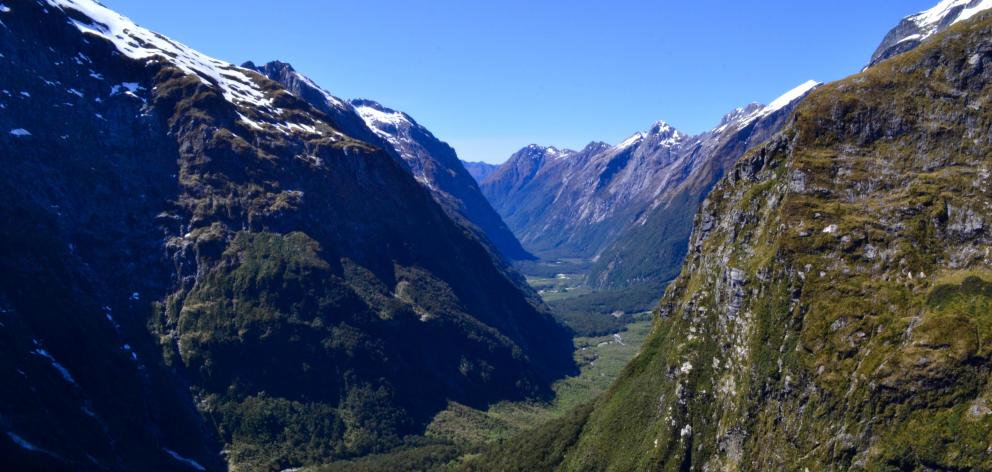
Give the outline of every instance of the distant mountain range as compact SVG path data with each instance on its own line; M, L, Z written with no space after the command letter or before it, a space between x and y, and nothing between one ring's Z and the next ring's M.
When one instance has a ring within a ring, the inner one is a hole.
M729 113L715 129L697 136L689 136L660 121L644 132L639 132L615 146L597 142L577 151L531 145L518 152L482 181L482 191L527 248L544 257L568 257L596 259L586 284L596 288L622 288L640 284L649 284L658 288L677 274L687 246L693 216L709 190L738 158L781 128L797 102L819 84L810 80L765 106L753 104Z

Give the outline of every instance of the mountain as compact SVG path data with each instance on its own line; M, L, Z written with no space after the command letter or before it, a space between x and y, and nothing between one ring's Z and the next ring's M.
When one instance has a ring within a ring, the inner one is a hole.
M992 384L988 367L992 354L992 262L989 257L992 146L987 133L992 119L992 15L980 14L928 39L916 49L875 65L863 73L814 90L796 109L780 132L737 162L711 192L697 214L686 265L660 301L651 338L609 391L592 405L498 447L475 461L472 469L493 470L992 470Z
M674 178L664 184L651 204L635 222L626 229L601 253L588 272L587 285L600 289L622 289L640 285L660 288L677 275L687 250L693 218L702 202L712 188L738 160L751 149L763 143L782 128L795 107L812 90L821 84L808 80L765 106L756 104L737 109L724 117L715 129L693 138L683 146L683 152Z
M475 162L462 161L462 163L466 169L479 184L497 169L499 168L499 165L482 162L483 161Z
M670 180L677 177L674 173L684 142L690 138L664 122L657 122L648 131L637 133L616 146L593 142L580 151L564 150L532 145L517 152L482 184L483 192L526 248L539 256L593 258L650 204L660 189Z
M477 233L488 239L502 255L511 260L524 260L534 258L522 246L482 193L477 183L462 164L453 148L441 141L407 114L393 110L371 100L354 100L350 103L372 131L391 145L408 165L415 178L429 189L435 198L454 220L478 229Z
M943 0L931 9L919 13L905 18L885 36L882 43L873 54L869 66L872 66L891 57L911 50L933 35L943 31L954 24L968 19L985 10L992 8L992 0Z
M523 260L533 258L522 246L482 194L476 182L457 157L453 149L407 115L384 107L373 101L363 100L348 102L333 96L287 63L273 61L259 67L248 61L244 66L256 70L284 87L325 114L344 134L384 149L407 166L418 181L428 188L433 196L450 217L470 229L481 240L493 246L495 252L510 260Z
M0 461L4 470L276 470L383 451L416 440L429 420L450 401L479 408L496 401L547 397L553 380L574 371L571 337L532 295L521 291L502 263L439 206L405 164L380 147L347 135L348 125L257 72L215 60L166 37L140 27L91 0L21 0L0 7L0 188L6 201L0 209Z

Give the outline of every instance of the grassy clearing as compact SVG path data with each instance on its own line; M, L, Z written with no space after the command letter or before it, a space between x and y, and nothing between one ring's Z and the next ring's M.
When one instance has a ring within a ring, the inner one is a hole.
M529 402L503 402L492 406L485 412L454 403L450 404L448 409L437 415L428 429L428 436L440 438L467 445L476 445L507 437L515 433L529 429L552 419L560 417L577 406L591 401L608 388L616 378L622 368L636 355L651 329L650 314L641 314L636 322L630 324L624 332L618 333L619 339L613 335L576 338L575 358L581 369L580 375L563 379L554 385L555 399L547 403Z

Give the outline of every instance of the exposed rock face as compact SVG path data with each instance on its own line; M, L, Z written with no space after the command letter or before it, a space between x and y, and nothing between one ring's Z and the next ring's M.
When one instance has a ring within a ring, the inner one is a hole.
M609 392L590 408L506 445L475 463L478 469L516 470L540 463L545 470L991 470L992 419L987 412L992 393L989 363L992 358L992 237L985 224L990 218L992 144L987 136L992 125L992 17L984 13L940 33L913 50L848 79L821 87L800 103L785 129L738 161L712 191L700 209L685 266L660 303L652 337Z
M452 219L466 226L497 253L510 261L533 258L521 246L519 242L479 190L477 182L465 168L453 149L404 113L388 109L370 100L347 102L335 97L285 63L274 61L258 68L249 62L245 66L255 69L286 87L290 91L324 113L344 134L384 149L410 169L417 180L427 188Z
M0 462L8 470L84 470L281 469L386 449L423 430L426 421L449 400L471 405L546 395L554 378L573 370L571 337L513 279L481 243L453 222L397 158L342 131L346 126L255 71L220 62L140 27L90 0L23 0L0 9L0 187L6 200L0 211Z

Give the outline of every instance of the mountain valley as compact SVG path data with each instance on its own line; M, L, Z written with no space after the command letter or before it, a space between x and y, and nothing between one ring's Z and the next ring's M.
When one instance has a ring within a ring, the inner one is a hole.
M284 61L227 63L139 25L95 0L4 0L0 5L0 185L0 394L0 468L7 470L331 471L992 470L992 112L992 0L945 0L896 24L857 74L832 82L805 81L766 104L752 103L733 110L707 131L691 135L662 120L616 144L594 141L579 150L530 144L496 165L459 152L410 115L369 98L341 99Z

